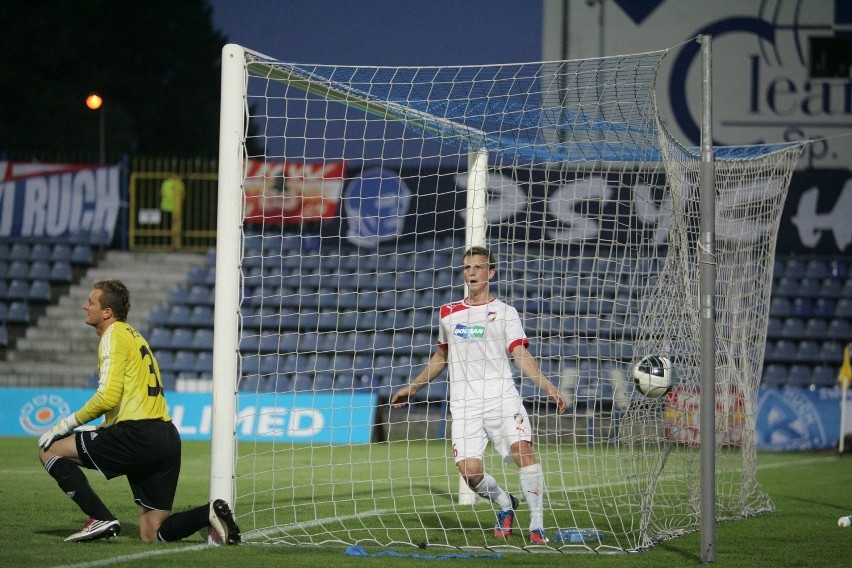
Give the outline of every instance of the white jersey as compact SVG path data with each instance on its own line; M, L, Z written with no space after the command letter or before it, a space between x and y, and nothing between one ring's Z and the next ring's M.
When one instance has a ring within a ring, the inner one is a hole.
M495 298L485 304L471 305L463 301L449 303L440 308L439 344L448 350L448 358L450 385L450 410L455 418L493 414L513 416L523 403L513 380L510 359L510 352L521 343L526 347L529 343L516 309Z

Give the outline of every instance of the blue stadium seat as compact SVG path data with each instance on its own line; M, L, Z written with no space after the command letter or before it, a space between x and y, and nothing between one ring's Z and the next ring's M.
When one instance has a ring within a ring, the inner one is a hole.
M161 374L169 373L170 374L174 374L175 369L174 364L174 355L172 351L167 348L157 349L152 346L149 340L149 344L154 352Z
M771 297L770 306L770 310L769 312L770 316L783 318L788 317L791 313L791 304L789 299L785 297L776 297Z
M185 284L177 284L168 292L168 303L174 305L182 305L189 304L189 287Z
M16 279L9 282L5 295L5 299L16 301L27 301L29 296L29 285L28 281L21 279Z
M171 339L171 348L177 351L184 350L188 351L194 349L193 344L193 333L191 329L178 327L172 330Z
M826 364L822 364L813 367L811 376L810 383L817 386L831 387L838 383L838 372L837 368Z
M8 260L10 256L10 252L11 246L7 241L0 241L0 260Z
M805 277L815 279L823 279L829 276L829 269L826 263L821 259L812 259L807 262L805 269Z
M792 298L799 295L799 288L798 279L789 277L782 277L777 282L775 286L773 286L772 294L775 296Z
M823 342L820 351L820 360L824 363L829 365L833 364L839 367L842 362L844 348L846 344L836 340ZM848 336L842 340L844 341L848 341Z
M802 260L795 258L788 258L785 265L785 276L799 280L805 276L806 265Z
M7 323L28 324L30 320L30 311L28 302L24 301L13 301L8 305L8 309L6 319Z
M195 327L208 327L212 329L214 320L214 315L213 308L210 306L199 305L193 307L188 319L188 325Z
M773 361L787 361L795 359L795 356L798 349L798 344L796 340L783 339L776 341L773 351Z
M776 339L782 336L783 323L781 318L774 317L770 317L768 321L767 332L767 339Z
M195 373L195 368L197 356L195 352L183 350L184 351L176 351L174 357L174 372L178 375L182 373Z
M847 261L840 259L834 259L829 262L829 276L834 279L845 280L849 274L849 267Z
M324 372L320 372L315 375L313 381L313 389L317 391L329 391L333 389L334 381L334 376L332 373Z
M292 375L288 374L277 374L270 377L270 387L274 392L281 393L292 392L294 388Z
M49 281L64 284L68 284L72 282L73 278L73 271L69 260L63 261L54 261L51 266L49 276L48 275Z
M792 339L798 339L804 336L805 325L804 320L798 317L788 317L783 320L781 332L781 337Z
M45 279L46 280L33 280L29 285L28 297L27 298L29 302L42 303L47 303L51 301L52 295L52 289L49 281Z
M809 365L799 364L794 364L788 369L787 382L792 386L809 386L811 383L811 368Z
M9 338L9 334L8 329L5 322L0 322L0 348L5 348L8 346Z
M841 319L839 318L830 320L827 331L826 337L831 338L848 338L852 337L852 324L846 319Z
M814 300L812 314L814 317L823 318L831 318L834 314L836 305L834 299L830 298L820 297Z
M30 257L30 247L27 243L16 242L11 245L8 259L13 261L18 260L28 261Z
M30 280L43 280L47 281L50 279L51 271L50 265L48 261L32 261L29 266L27 277Z
M29 274L29 261L18 259L12 261L8 266L6 274L6 278L11 279L27 279Z
M820 340L827 336L828 325L826 320L821 318L816 317L807 320L803 332L803 337L809 339L815 339Z
M826 278L821 284L819 292L819 296L826 299L834 299L842 297L843 293L843 285L841 280L833 278Z
M164 327L157 327L152 329L147 338L150 348L156 353L160 350L171 350L171 334L170 330Z
M46 243L34 243L31 247L29 258L31 262L41 261L42 262L48 262L51 260L52 246Z
M192 336L192 340L191 345L193 349L201 351L212 351L213 347L213 328L201 328L196 330L195 330Z
M77 244L73 246L70 259L73 265L78 265L87 266L92 264L94 259L94 255L90 245L86 244Z
M192 306L199 305L205 305L212 306L214 303L214 298L213 289L205 285L196 285L190 287L188 294L187 302Z
M852 296L846 296L839 299L835 307L834 316L835 318L839 318L852 319Z
M781 386L786 383L787 373L787 369L785 365L781 364L769 364L764 367L762 382L762 386L773 387Z
M71 257L72 253L72 248L70 245L63 243L56 243L52 246L51 251L50 260L53 262L63 261L66 262L70 262Z
M799 343L795 356L795 360L807 363L814 364L820 361L821 355L821 346L819 342L811 340L804 340Z
M187 282L190 286L199 285L206 285L206 277L207 267L201 266L194 266L196 267L191 267L187 275Z
M806 318L811 317L813 310L813 303L811 298L803 297L797 297L792 299L790 316L801 318Z
M257 354L251 354L247 355L243 355L240 360L240 373L242 376L255 375L260 372L260 364L261 356Z
M202 351L197 354L194 370L200 377L205 376L212 375L213 367L213 356L212 351Z

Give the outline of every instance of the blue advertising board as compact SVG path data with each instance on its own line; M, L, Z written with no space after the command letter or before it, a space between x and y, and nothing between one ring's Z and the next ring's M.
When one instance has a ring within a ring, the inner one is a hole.
M330 393L297 392L262 394L242 394L238 399L237 437L251 440L302 443L353 444L369 443L375 418L376 398L374 394L351 391ZM78 410L93 393L87 390L53 388L5 388L0 399L0 436L38 436L60 417ZM183 393L167 392L167 399L171 416L184 440L209 440L211 436L212 396L208 393Z

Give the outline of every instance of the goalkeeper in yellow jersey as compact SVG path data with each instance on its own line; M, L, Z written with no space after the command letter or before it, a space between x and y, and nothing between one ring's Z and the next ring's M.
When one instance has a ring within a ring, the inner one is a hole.
M80 467L99 470L108 480L124 474L127 478L135 501L139 507L139 530L142 541L178 541L210 526L223 544L238 544L241 536L227 501L216 499L202 506L175 514L171 513L181 466L181 442L177 429L170 419L156 359L144 337L126 321L130 306L129 291L120 280L97 281L82 308L87 312L86 323L94 328L100 338L98 352L98 388L94 395L76 412L57 421L39 440L41 462L60 487L89 518L80 531L64 540L78 542L118 536L121 524L92 489ZM75 432L76 427L101 417L105 418L99 428Z

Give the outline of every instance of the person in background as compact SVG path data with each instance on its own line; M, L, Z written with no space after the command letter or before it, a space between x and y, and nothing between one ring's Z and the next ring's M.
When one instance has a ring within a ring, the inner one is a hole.
M100 338L98 352L98 388L92 397L76 412L60 419L39 438L40 461L59 486L89 518L80 531L64 539L73 543L117 536L120 532L120 523L91 487L81 467L99 470L108 480L121 475L126 476L139 511L139 530L142 541L178 541L210 526L223 544L239 544L241 535L229 505L225 500L217 499L196 508L171 514L181 466L181 442L179 434L169 415L157 361L144 337L126 321L130 306L130 297L127 287L120 280L104 280L95 283L83 307L86 312L86 323L92 327ZM74 431L78 427L103 416L105 421L96 429Z
M486 248L474 246L464 252L462 271L469 295L464 299L441 306L438 345L425 368L408 384L397 390L391 397L392 406L399 407L408 402L419 390L449 367L450 391L450 409L452 416L452 446L456 465L466 483L475 493L500 507L494 532L496 538L509 538L512 534L517 498L500 487L495 479L484 471L483 458L487 444L490 439L505 462L513 461L519 467L521 488L530 510L529 541L537 545L549 542L543 527L544 476L534 452L532 427L512 376L510 356L520 371L550 397L560 413L565 413L567 400L542 373L527 348L529 344L517 311L511 306L493 297L490 292L490 281L496 273L496 259Z

